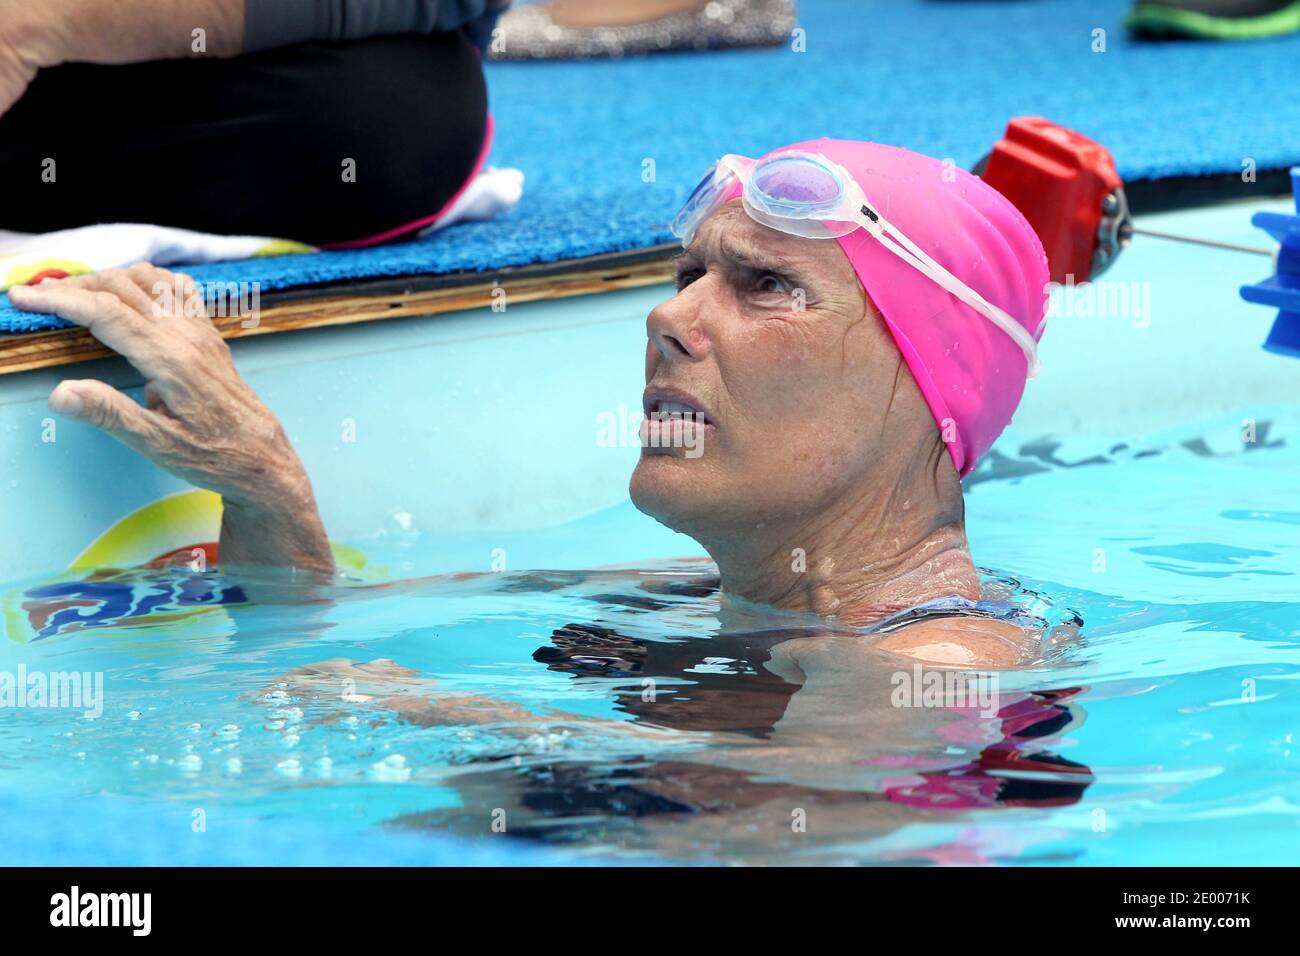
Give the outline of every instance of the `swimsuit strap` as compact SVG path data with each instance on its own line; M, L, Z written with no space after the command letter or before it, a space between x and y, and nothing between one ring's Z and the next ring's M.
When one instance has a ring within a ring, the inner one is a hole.
M931 600L904 610L864 629L865 633L876 634L889 633L921 620L950 617L974 617L1030 624L1041 627L1044 621L1014 603L991 601L975 601L955 595Z

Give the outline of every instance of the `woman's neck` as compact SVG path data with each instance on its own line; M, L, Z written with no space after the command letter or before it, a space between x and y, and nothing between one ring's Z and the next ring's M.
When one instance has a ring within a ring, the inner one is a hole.
M970 555L963 522L959 485L954 495L921 495L924 505L895 494L882 503L878 496L862 495L859 500L781 522L714 536L704 543L719 568L723 593L748 601L834 619L858 627L938 597L955 596L978 599L980 592L979 576Z

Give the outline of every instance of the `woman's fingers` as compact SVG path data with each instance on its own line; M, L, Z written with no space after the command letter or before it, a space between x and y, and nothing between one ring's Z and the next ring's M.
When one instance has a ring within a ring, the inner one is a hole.
M148 296L153 303L156 314L198 319L206 323L210 321L204 296L196 280L184 273L174 273L147 263L140 263L123 270L123 276Z
M127 359L136 369L149 378L157 377L162 369L163 352L159 347L157 330L150 327L155 324L112 292L59 282L46 282L36 286L15 286L9 290L11 304L22 310L59 316L87 329L98 340Z
M170 272L145 263L128 268L44 282L36 286L19 286L9 290L12 303L20 309L61 316L85 328L101 342L125 358L148 379L156 383L155 392L169 403L175 401L182 405L202 376L195 376L199 368L205 376L213 370L210 361L198 360L213 352L220 354L226 347L208 318L202 290L190 276Z
M117 296L122 302L147 321L157 321L167 316L166 307L167 301L152 293L142 284L136 281L128 270L111 270L91 277L95 281L87 284L87 288L105 291Z
M182 315L207 319L206 302L196 280L184 273L174 273L143 261L128 267L47 280L33 287L18 287L46 290L54 288L74 288L86 290L111 292L145 318L161 318Z
M292 695L302 697L337 698L353 704L368 701L379 695L394 695L394 699L420 690L431 691L437 686L436 680L420 677L419 672L399 665L388 659L379 659L366 663L343 658L335 658L293 669L278 679L277 683L290 685Z
M163 451L171 438L167 421L147 410L121 392L98 380L66 380L58 385L51 394L48 402L50 409L101 429L141 453L153 456Z

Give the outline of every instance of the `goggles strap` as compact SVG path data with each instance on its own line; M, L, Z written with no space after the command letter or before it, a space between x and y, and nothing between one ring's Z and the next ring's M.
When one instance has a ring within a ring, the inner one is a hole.
M906 263L921 272L945 290L986 317L1013 339L1025 355L1028 366L1028 378L1036 377L1040 368L1036 341L1026 328L1001 309L993 305L934 260L885 220L879 219L869 231L890 251Z

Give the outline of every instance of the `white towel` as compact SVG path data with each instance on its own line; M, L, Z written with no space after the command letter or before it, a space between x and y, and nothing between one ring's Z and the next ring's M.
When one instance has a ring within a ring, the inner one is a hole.
M14 285L29 283L39 277L57 277L85 274L146 261L165 268L253 257L316 252L314 247L294 241L254 236L221 236L182 229L142 224L119 223L88 226L41 234L22 233L0 230L0 293ZM520 170L485 167L438 221L420 231L422 237L456 222L487 220L509 211L521 200L524 176Z

